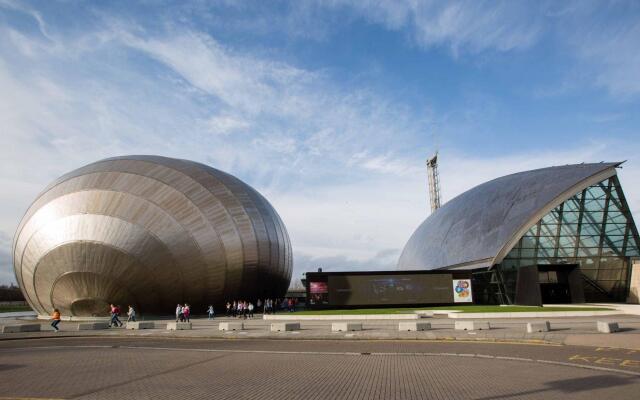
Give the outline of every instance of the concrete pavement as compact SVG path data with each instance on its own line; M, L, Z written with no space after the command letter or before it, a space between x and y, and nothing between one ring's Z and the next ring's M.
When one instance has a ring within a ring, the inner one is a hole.
M411 332L398 332L398 320L374 320L360 321L363 325L363 331L342 333L331 332L331 321L300 321L300 330L287 332L271 332L269 328L272 320L253 319L243 320L246 329L242 331L222 332L218 330L218 322L239 320L232 318L217 318L211 321L204 318L192 318L192 330L174 331L166 331L166 324L172 320L164 319L152 319L156 328L137 331L114 328L106 330L86 331L77 331L77 322L61 322L61 332L54 333L47 323L40 321L44 332L0 334L0 339L35 338L58 336L103 336L107 337L120 336L206 338L265 339L326 339L371 340L375 339L436 340L463 340L544 342L559 344L575 344L591 346L602 346L635 349L640 349L640 316L624 314L599 318L591 317L573 317L537 319L533 318L519 319L477 319L481 321L489 321L492 329L472 332L454 330L454 320L443 318L423 318L419 321L431 322L432 329L427 331ZM605 334L597 333L595 320L615 321L619 323L623 331L613 334ZM526 327L528 321L551 321L551 332L526 333ZM0 319L0 325L7 323L34 323L31 319Z
M4 398L57 399L101 399L113 397L123 399L172 399L176 398L209 399L492 399L508 398L582 399L586 396L597 398L635 399L640 388L640 351L557 345L535 345L473 342L333 340L244 340L135 337L105 337L63 338L57 337L49 339L0 341L0 392Z

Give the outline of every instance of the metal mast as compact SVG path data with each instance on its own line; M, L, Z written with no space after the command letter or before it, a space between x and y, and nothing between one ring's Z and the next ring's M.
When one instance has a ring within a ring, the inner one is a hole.
M437 161L438 153L436 152L434 156L426 160L428 177L428 181L430 204L432 213L440 207L440 189L438 169L437 165Z

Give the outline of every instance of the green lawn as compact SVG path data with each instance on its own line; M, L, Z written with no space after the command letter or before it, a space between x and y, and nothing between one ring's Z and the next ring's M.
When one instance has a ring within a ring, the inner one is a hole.
M28 306L18 306L0 305L0 313L5 312L15 312L32 311L32 309Z
M509 312L538 312L542 311L547 312L574 311L607 311L611 308L589 307L547 307L525 306L502 306L480 305L478 306L454 306L432 307L410 308L379 308L357 309L340 309L324 310L302 311L295 313L302 315L344 315L367 314L393 314L412 313L419 310L458 310L465 313Z

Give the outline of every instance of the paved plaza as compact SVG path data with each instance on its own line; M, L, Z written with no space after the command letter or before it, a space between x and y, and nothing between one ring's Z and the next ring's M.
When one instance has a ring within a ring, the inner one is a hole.
M172 339L129 337L99 338L61 338L0 341L0 398L93 399L113 398L128 399L174 399L180 397L202 399L481 399L510 398L582 399L586 396L597 398L633 399L640 389L640 351L572 346L466 342L410 341L379 341Z
M640 348L640 315L622 314L599 317L523 318L491 319L476 319L490 322L491 330L461 331L454 329L455 320L448 318L422 318L417 321L430 322L432 330L417 332L403 332L398 330L398 325L401 320L377 320L355 321L362 324L362 331L336 333L331 331L332 321L318 321L300 320L300 330L285 332L270 332L270 324L277 321L263 320L259 314L253 319L244 320L233 318L220 317L210 321L205 318L193 318L191 330L175 331L166 330L166 324L172 321L168 319L149 318L145 319L154 323L155 329L135 330L126 330L122 328L115 328L104 330L77 331L78 322L64 321L60 324L61 332L54 333L45 320L0 318L0 324L22 324L41 323L43 332L7 334L0 334L0 339L31 337L74 336L142 336L192 338L277 339L326 339L367 340L371 339L466 340L518 341L630 348ZM606 335L598 333L596 327L596 320L618 322L621 329L618 333ZM527 322L551 321L551 332L526 333ZM242 321L245 328L241 331L222 332L218 328L219 322L237 322Z
M363 331L331 333L331 321L300 321L300 330L284 332L270 332L270 321L259 318L244 321L244 331L222 332L217 329L220 322L239 321L232 318L194 318L192 330L166 331L167 319L151 319L155 329L129 330L122 328L78 332L76 322L62 321L60 333L51 332L48 322L24 318L0 318L0 324L41 324L43 331L0 334L0 399L164 399L184 398L221 399L481 399L509 398L583 399L587 396L634 400L640 390L640 315L621 314L604 317L578 317L550 318L552 331L527 334L524 326L536 318L490 319L491 329L471 332L453 330L454 321L448 318L421 318L434 328L423 332L398 332L398 320L362 320ZM619 322L622 331L614 334L596 333L595 319Z

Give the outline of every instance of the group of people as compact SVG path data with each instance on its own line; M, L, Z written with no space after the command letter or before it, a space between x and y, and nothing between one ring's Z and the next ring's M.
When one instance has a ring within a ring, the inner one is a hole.
M120 305L110 304L110 311L111 317L109 327L115 326L116 327L122 327L123 325L120 319L121 310ZM127 322L136 322L136 313L134 307L129 304L127 314Z
M240 300L226 303L226 313L227 317L247 318L254 318L254 311L258 311L262 310L264 314L275 314L278 309L286 309L290 312L294 312L297 303L297 299L291 298L283 299L265 299L264 302L259 298L256 303L244 300ZM185 303L184 305L178 304L175 310L176 322L190 322L191 312L190 304ZM120 305L110 304L109 308L110 314L110 320L109 327L121 327L124 325L120 318L121 310ZM59 326L61 319L61 312L56 308L53 313L51 325L56 332L59 331ZM136 322L136 312L133 306L129 304L127 315L127 322ZM215 310L213 305L209 305L206 311L209 320L215 319Z
M121 321L119 317L121 312L120 305L110 304L109 306L110 316L110 320L109 327L121 327L124 325ZM59 332L59 325L61 321L61 314L58 308L55 308L52 314L52 320L51 325L55 332ZM136 322L136 313L134 308L132 305L128 305L127 322Z
M179 304L178 303L175 311L176 317L176 322L190 322L191 310L189 304L185 303L184 305Z
M176 322L190 322L191 309L189 304L185 303L185 305L177 304L175 312L176 318ZM215 317L215 310L213 305L209 305L206 311L209 320L214 319Z
M255 307L253 303L248 301L240 300L241 301L226 302L226 313L227 317L231 317L231 316L245 319L254 317L254 311Z
M297 299L293 298L287 298L283 299L265 299L264 302L260 299L257 300L255 306L252 302L244 300L235 301L226 303L226 317L249 318L253 318L254 314L254 310L261 311L265 314L275 314L278 309L283 310L287 310L290 312L294 312L297 304Z

